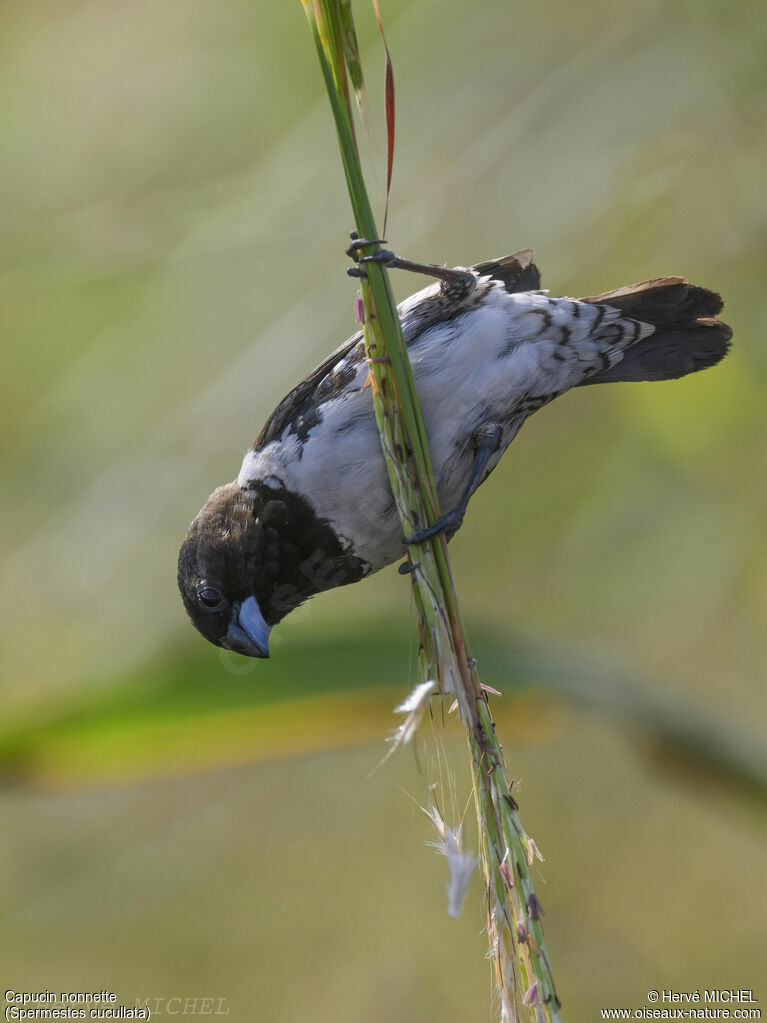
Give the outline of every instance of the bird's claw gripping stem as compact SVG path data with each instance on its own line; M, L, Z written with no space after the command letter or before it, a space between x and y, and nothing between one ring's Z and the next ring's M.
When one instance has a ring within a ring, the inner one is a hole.
M460 526L463 520L464 514L464 510L459 507L442 516L434 523L430 526L414 533L408 537L403 537L403 542L408 545L418 545L440 534L448 532L455 532Z
M372 254L360 257L359 252L366 247L376 245L385 244L385 239L358 239L353 240L351 245L346 250L347 256L354 259L357 265L347 269L347 275L358 278L364 278L368 276L359 264L370 262L379 262L385 265L392 265L397 262L397 258L390 250L381 249Z
M346 255L351 258L357 260L358 254L363 248L374 245L386 244L386 239L366 239L357 237L356 232L352 232L352 242L346 250Z
M398 570L399 574L404 575L411 574L420 566L420 562L405 561L399 565Z

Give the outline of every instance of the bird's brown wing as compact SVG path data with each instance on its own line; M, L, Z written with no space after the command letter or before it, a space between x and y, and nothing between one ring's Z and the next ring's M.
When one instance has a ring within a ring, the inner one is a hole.
M534 249L524 249L504 257L475 264L472 268L478 272L482 277L490 277L503 283L507 291L512 293L539 290L541 286L540 272L534 262Z
M336 389L342 387L349 380L348 373L353 377L357 366L364 358L364 351L362 343L363 333L359 331L347 340L329 355L282 400L268 419L253 446L256 451L274 440L278 439L292 422L303 412L307 412L333 397ZM334 374L331 370L344 359L344 373ZM359 348L359 358L345 359L355 348Z

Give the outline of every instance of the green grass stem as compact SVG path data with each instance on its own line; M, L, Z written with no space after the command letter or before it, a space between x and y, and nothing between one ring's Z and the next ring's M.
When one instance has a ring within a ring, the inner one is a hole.
M542 909L534 889L531 868L538 849L522 828L489 707L462 629L457 595L443 535L419 546L416 565L410 573L420 637L419 669L422 680L434 680L440 692L455 694L470 749L488 907L488 929L496 971L501 1021L556 1023L561 1017L541 924ZM437 490L415 384L386 268L378 263L369 263L359 285L365 309L364 337L374 406L389 480L405 535L434 522L439 516ZM350 8L339 0L303 0L334 117L343 166L357 232L361 238L379 238L362 171L352 118L344 42L353 31Z

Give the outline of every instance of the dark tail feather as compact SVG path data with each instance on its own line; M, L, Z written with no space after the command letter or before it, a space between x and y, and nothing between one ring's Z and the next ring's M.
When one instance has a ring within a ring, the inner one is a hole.
M655 333L639 341L628 350L621 361L612 367L589 377L583 384L629 381L654 381L678 378L716 364L727 354L732 333L731 328L714 317L723 307L721 296L711 291L689 284L682 278L668 277L636 284L613 292L581 300L589 303L613 306L625 316L655 326Z
M673 328L666 331L662 330L640 341L628 350L621 361L609 369L591 376L582 382L582 385L626 381L656 381L674 379L717 364L727 353L732 332L728 326L715 319L701 319L685 328Z

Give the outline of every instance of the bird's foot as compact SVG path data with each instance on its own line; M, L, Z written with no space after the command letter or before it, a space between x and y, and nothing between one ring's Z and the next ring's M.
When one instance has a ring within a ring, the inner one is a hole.
M430 526L414 533L409 537L403 537L403 541L408 545L418 545L438 535L449 532L454 533L461 526L466 509L459 506L442 516Z
M346 250L346 255L351 258L357 261L359 252L366 247L376 245L387 244L385 239L365 239L358 236L356 230L350 236L352 240L350 245Z
M404 575L409 574L413 572L420 566L420 562L405 561L399 565L398 570L399 574Z
M397 258L390 250L380 249L374 253L366 256L355 256L358 265L347 268L347 274L352 277L363 278L367 276L365 271L360 264L364 264L372 262L376 262L389 267L396 267L402 265L402 261ZM365 244L376 244L375 242L365 241Z
M367 247L380 245L386 243L385 239L372 239L360 238L356 231L352 231L350 235L352 242L346 250L346 255L355 260L356 266L347 268L347 274L352 277L359 278L364 278L368 275L358 264L371 260L375 260L377 253L373 256L361 257L360 252ZM390 252L388 255L393 256Z

